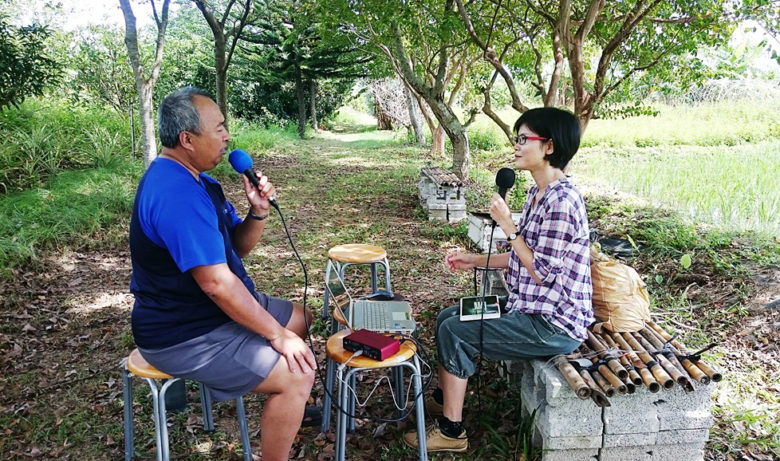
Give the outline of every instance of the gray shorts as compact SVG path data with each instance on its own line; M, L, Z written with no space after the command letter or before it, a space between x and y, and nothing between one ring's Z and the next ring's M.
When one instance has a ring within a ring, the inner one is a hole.
M230 400L244 395L256 387L266 378L278 361L280 355L265 338L232 321L203 335L169 347L155 350L139 349L143 357L151 364L160 370L177 377L199 381L210 387L214 401ZM286 326L292 315L292 302L260 293L260 302L266 309L282 326Z
M545 357L560 354L568 354L579 346L581 342L572 338L564 331L548 322L543 315L529 314L516 312L504 314L499 318L482 321L482 356L490 360L513 360ZM443 310L437 318L436 331L436 339L439 362L451 374L464 380L476 372L476 359L480 352L480 321L461 321L459 317L459 306L453 306Z

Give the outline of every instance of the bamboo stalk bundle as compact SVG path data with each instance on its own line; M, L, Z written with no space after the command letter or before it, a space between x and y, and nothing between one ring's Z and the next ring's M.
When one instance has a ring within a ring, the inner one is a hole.
M656 331L667 341L669 341L674 346L683 354L690 355L686 347L681 343L671 338L673 337L652 321L648 321L647 324ZM691 361L714 382L719 382L722 378L722 374L714 370L699 360Z
M639 386L645 385L651 393L659 392L661 388L670 389L675 383L679 385L687 392L695 392L694 382L705 384L722 379L722 375L699 360L699 355L693 355L681 344L654 322L648 321L643 328L634 333L601 331L597 333L588 330L588 338L575 353L565 356L557 356L552 359L554 363L576 394L583 400L589 397L600 407L610 406L609 398L614 396L616 392L622 394L633 394ZM582 365L581 358L588 358L592 365Z

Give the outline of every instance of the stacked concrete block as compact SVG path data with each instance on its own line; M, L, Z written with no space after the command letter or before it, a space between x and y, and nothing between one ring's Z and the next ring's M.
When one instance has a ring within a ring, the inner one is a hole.
M466 219L465 188L461 181L451 172L439 167L426 167L421 170L418 185L418 191L421 207L427 212L429 220L433 220L454 223Z
M543 461L612 460L635 460L670 461L703 459L703 450L713 421L710 411L710 388L701 384L694 393L686 393L678 386L653 394L643 386L638 386L635 394L617 395L609 399L611 407L599 408L590 400L582 400L577 397L557 370L550 364L540 361L512 363L513 374L518 374L524 413L529 414L536 410L534 444L543 450Z
M490 247L491 235L492 232L492 241L493 245L491 251L494 253L503 252L508 249L507 236L499 226L492 229L493 222L488 213L480 212L469 213L468 236L482 252L487 252ZM513 221L517 221L520 217L521 213L512 213L512 217Z

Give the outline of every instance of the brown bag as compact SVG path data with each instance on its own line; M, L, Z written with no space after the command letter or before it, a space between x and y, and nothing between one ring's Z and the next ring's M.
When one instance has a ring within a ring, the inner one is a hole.
M649 296L644 283L634 269L615 260L609 258L605 255L591 248L591 272L593 288L593 295L592 302L597 323L593 325L593 331L598 333L603 329L613 332L637 332L644 326L644 322L650 320L649 305Z

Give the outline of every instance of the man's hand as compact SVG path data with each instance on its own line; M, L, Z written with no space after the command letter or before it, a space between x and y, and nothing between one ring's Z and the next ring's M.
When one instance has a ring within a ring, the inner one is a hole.
M289 330L283 328L282 334L270 341L272 347L286 358L290 372L294 374L298 372L307 373L316 369L316 362L313 354L301 337Z
M266 215L269 211L270 207L270 203L269 199L276 197L276 192L273 185L265 175L261 171L257 170L255 173L259 182L259 190L244 176L242 176L245 189L245 193L254 213L258 215Z

